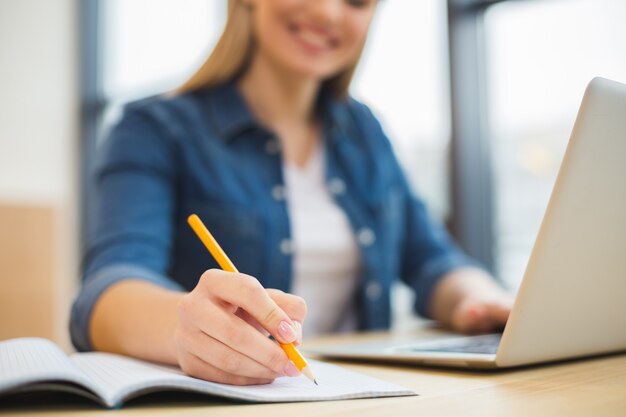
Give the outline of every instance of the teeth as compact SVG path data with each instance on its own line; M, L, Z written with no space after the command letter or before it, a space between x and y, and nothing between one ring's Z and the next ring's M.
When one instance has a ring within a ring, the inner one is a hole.
M318 47L327 47L326 37L322 36L317 33L307 30L301 30L299 34L301 38L305 41Z

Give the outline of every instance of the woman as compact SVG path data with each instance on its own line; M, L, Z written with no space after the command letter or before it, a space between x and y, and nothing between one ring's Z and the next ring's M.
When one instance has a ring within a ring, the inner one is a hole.
M456 248L442 228L428 218L423 204L412 194L378 122L366 107L348 97L348 87L378 1L374 0L230 0L227 25L218 44L203 67L175 95L131 104L101 150L97 171L98 212L86 252L84 285L73 307L71 329L76 348L110 351L177 365L190 375L232 385L266 383L281 375L297 376L298 371L268 335L282 342L301 342L303 324L307 334L346 330L387 328L390 323L390 287L397 276L417 291L417 311L460 331L477 332L499 328L506 322L512 299ZM186 224L186 217L194 211L201 217L240 270L250 275L221 272Z

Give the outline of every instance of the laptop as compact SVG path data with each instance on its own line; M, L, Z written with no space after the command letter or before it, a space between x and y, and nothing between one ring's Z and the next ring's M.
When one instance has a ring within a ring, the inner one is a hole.
M505 368L602 354L626 350L626 85L596 77L587 87L548 206L511 313L503 333L474 336L449 336L444 338L403 342L393 341L322 347L306 351L331 358L360 359L470 368Z

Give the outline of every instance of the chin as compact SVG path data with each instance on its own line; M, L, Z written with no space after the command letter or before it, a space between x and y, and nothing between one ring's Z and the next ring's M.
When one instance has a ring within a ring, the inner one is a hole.
M285 69L289 72L303 77L320 80L321 81L335 76L341 72L343 68L346 68L346 65L340 66L333 64L324 63L317 60L306 59L300 60L294 60L292 56L291 59L286 60L282 63Z

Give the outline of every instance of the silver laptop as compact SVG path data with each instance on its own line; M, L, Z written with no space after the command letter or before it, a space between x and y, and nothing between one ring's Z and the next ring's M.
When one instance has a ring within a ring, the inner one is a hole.
M586 90L550 200L508 322L502 334L496 334L405 342L388 342L324 347L307 351L337 358L368 359L435 365L478 368L504 368L626 350L626 85L596 77Z

